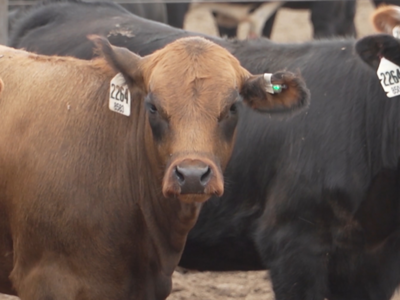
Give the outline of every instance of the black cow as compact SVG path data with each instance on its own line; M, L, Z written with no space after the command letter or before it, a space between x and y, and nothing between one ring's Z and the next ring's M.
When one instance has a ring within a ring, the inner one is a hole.
M164 23L168 23L168 15L171 14L170 18L173 18L173 13L176 13L180 10L171 11L166 5L175 5L175 3L168 4L160 3L126 3L120 5L130 12L141 17L155 21ZM10 34L13 31L14 23L26 13L30 9L30 5L12 5L12 1L9 7L8 22L8 29ZM34 3L34 1L31 2Z
M164 45L175 40L180 37L198 35L198 34L190 33L142 18L130 13L129 11L117 4L106 2L99 2L94 4L71 0L73 1L61 1L37 6L25 14L16 25L10 37L9 46L30 49L30 51L50 54L59 53L59 55L70 55L86 59L93 57L92 42L86 38L89 33L93 33L106 36L112 44L126 43L130 41L145 48L143 53L150 53L159 48L158 43L151 42L152 39L161 40ZM63 31L62 37L59 36L59 30ZM75 20L76 27L70 21ZM49 27L55 26L50 32ZM97 8L93 12L93 6ZM34 43L40 39L40 43ZM84 28L80 27L84 23ZM158 31L154 32L155 27Z
M397 174L400 151L399 117L400 103L398 98L388 99L382 89L375 72L360 60L354 50L355 40L314 41L302 44L280 45L265 39L242 41L232 41L210 38L232 52L248 70L254 73L263 73L283 69L298 70L304 77L311 92L311 105L307 111L285 120L266 119L244 107L239 107L240 120L238 125L237 142L225 173L225 194L220 199L216 197L204 205L197 224L188 237L186 248L181 260L181 266L205 270L234 270L269 269L277 300L288 299L388 300L400 282L400 244L396 224L371 229L365 215L371 216L371 222L380 223L381 214L373 209L383 196L387 203L396 203L398 180L385 180L387 174ZM142 19L129 14L114 4L59 3L46 5L34 11L22 20L12 40L12 46L48 54L74 55L83 58L93 57L92 45L84 39L88 33L106 34L113 43L143 55L149 53L178 38L195 34ZM396 220L398 213L388 209L391 220ZM52 17L63 13L63 18ZM90 9L95 4L99 9Z

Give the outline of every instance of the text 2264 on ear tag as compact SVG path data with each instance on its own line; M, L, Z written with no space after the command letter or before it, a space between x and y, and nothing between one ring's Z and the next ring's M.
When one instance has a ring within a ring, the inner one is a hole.
M392 62L383 57L380 62L377 72L378 77L384 90L389 98L394 97L400 95L400 67Z
M131 96L128 85L127 85L124 77L121 73L117 73L113 78L110 83L109 107L110 110L124 115L126 116L130 116L131 110Z

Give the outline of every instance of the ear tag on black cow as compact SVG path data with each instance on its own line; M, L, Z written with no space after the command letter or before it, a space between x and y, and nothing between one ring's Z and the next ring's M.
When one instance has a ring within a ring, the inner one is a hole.
M400 67L383 57L380 62L377 72L378 77L384 90L387 94L387 97L390 98L400 95Z
M109 107L110 110L124 115L126 116L130 116L131 110L131 96L128 85L127 85L124 77L120 72L111 80L110 84Z
M273 74L269 73L264 73L264 79L266 83L265 88L266 88L266 92L272 94L276 94L281 93L283 89L282 85L278 85L272 84L271 79L271 78Z

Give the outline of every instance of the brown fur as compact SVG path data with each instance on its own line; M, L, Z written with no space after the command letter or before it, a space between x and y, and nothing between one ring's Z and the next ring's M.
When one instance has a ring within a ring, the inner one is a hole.
M251 75L225 50L201 38L182 39L147 57L141 58L124 49L112 46L104 39L91 37L97 44L104 57L92 61L35 55L22 51L0 46L0 77L4 86L0 94L0 259L0 292L17 293L22 300L57 299L64 300L165 299L171 291L171 275L179 260L188 232L196 221L202 202L214 194L223 194L223 170L229 159L234 142L234 121L230 136L222 128L237 117L227 113ZM181 195L172 173L181 162L187 164L201 163L210 166L212 176L203 193ZM108 109L109 84L116 72L121 72L129 83L132 96L131 117L122 116ZM152 114L145 106L152 100L157 107L157 113ZM154 124L162 124L160 137Z
M4 84L2 80L0 78L0 95L1 93L2 92L4 88Z
M376 9L371 17L372 24L373 24L376 31L391 34L394 27L400 25L400 9L398 6L390 5L381 5Z

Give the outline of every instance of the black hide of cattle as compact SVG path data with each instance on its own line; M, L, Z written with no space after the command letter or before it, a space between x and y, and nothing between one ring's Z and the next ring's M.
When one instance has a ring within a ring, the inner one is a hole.
M309 43L279 45L265 39L237 42L209 38L231 51L247 69L254 73L272 72L284 69L297 70L304 77L311 92L311 104L308 110L289 119L269 119L244 107L239 108L240 118L235 149L225 174L225 193L223 197L211 199L204 206L197 224L188 237L186 248L181 261L181 266L203 270L239 270L270 269L276 299L321 300L325 298L332 300L388 300L400 282L400 234L398 230L398 189L398 160L400 152L399 98L387 98L374 71L361 61L355 53L353 40L318 41ZM143 56L178 38L194 34L136 17L112 4L90 4L59 3L39 8L22 21L12 40L12 46L46 54L72 55L86 59L92 57L92 44L84 38L91 33L106 35L113 44L126 47ZM376 226L368 226L370 217ZM90 5L98 5L95 12ZM381 220L382 216L393 221Z

